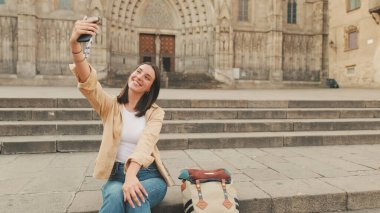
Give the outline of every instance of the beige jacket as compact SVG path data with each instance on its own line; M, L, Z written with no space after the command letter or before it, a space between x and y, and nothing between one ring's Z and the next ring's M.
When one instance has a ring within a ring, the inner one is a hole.
M81 92L86 98L101 118L103 123L103 132L102 141L96 161L93 176L98 179L108 179L111 173L116 157L120 141L122 125L123 124L121 110L124 106L117 102L116 96L112 96L106 93L97 79L96 70L91 67L91 72L86 82L78 83L78 87ZM125 163L125 172L132 160L143 167L148 167L154 160L156 163L159 171L169 186L174 185L160 158L159 151L156 144L159 138L165 112L157 104L153 104L151 108L145 113L146 125L134 151ZM75 65L70 66L72 72L77 76L75 70Z

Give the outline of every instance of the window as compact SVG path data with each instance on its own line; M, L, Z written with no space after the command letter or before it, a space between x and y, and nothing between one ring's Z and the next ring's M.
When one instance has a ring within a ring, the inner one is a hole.
M290 24L296 24L297 22L297 5L296 0L288 0L287 10L288 9L287 14L288 18L287 16L287 23Z
M345 44L346 42L345 49L347 50L358 49L358 32L359 32L357 27L353 26L349 26L349 27L345 29Z
M347 2L347 11L350 11L360 8L361 4L360 0L346 0Z
M346 66L346 74L349 75L355 75L356 71L355 70L355 65L349 65L351 66Z
M61 9L66 10L71 10L72 8L71 4L71 0L59 0L59 7L57 8Z
M240 21L248 21L248 0L239 0L239 4L238 19Z

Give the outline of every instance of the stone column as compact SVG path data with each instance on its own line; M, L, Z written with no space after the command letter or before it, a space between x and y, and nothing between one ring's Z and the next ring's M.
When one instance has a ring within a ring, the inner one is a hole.
M280 82L283 80L282 59L282 52L283 32L282 34L283 28L283 23L282 25L283 19L282 11L283 5L282 0L271 0L270 4L270 8L268 16L268 20L271 25L267 43L268 56L267 57L268 65L270 72L269 77L271 81L276 82Z
M35 6L34 0L19 0L18 3L17 31L18 33L18 49L17 72L17 76L21 78L33 78L36 74L36 63L37 31L37 20L35 14Z

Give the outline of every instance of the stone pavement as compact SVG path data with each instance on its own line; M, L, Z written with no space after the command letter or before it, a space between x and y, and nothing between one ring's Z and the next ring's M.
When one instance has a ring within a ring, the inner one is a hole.
M380 145L353 145L347 146L265 148L174 150L161 151L163 161L176 185L170 188L165 200L154 212L181 212L181 200L177 177L181 168L201 168L205 169L225 167L232 171L234 180L239 193L242 212L317 212L328 211L333 212L360 209L380 208ZM33 154L17 155L0 155L0 208L3 213L24 212L36 213L45 212L96 212L101 204L101 187L104 181L95 180L91 176L96 153L92 152L74 153ZM380 212L379 209L357 211L360 213Z

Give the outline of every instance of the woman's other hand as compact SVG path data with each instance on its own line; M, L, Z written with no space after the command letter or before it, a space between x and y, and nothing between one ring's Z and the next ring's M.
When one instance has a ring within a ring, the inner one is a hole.
M127 174L125 178L125 183L124 183L122 188L124 196L124 202L128 202L131 207L135 208L134 202L139 206L141 206L140 200L145 203L145 197L149 196L148 195L146 191L138 179L135 175L129 175Z

